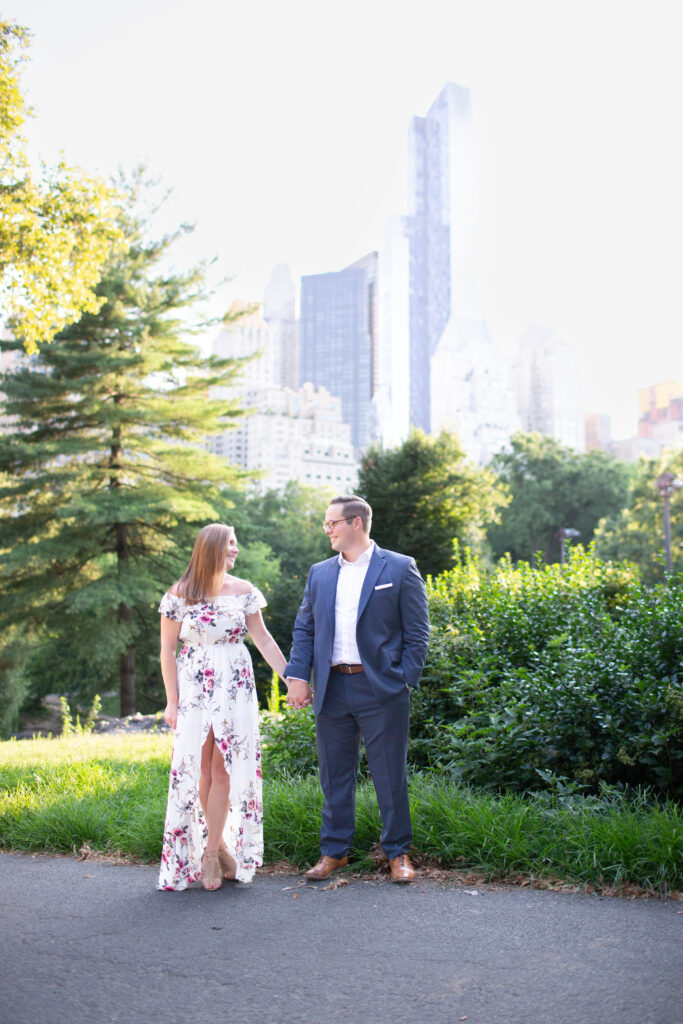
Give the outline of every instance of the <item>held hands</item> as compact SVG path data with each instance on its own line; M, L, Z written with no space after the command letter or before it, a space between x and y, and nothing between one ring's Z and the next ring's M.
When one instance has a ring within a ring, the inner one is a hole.
M287 704L293 708L298 709L311 705L313 701L313 693L308 683L301 679L289 678L285 678L285 683L288 689L287 700Z

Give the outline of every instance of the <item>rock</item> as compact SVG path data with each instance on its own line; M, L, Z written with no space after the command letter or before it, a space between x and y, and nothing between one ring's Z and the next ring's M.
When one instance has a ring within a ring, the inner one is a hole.
M145 715L137 712L131 715L121 718L100 714L93 729L93 733L114 733L127 734L145 732L170 732L169 727L160 715L155 714ZM46 713L28 721L22 721L20 731L15 734L15 739L30 739L35 737L59 736L62 731L61 709L58 695L49 694L43 700ZM86 715L81 714L81 722L85 721Z
M106 733L110 732L123 733L156 732L170 732L169 727L163 718L155 714L147 715L137 713L121 718L114 718L110 716L100 715L93 730L96 733Z

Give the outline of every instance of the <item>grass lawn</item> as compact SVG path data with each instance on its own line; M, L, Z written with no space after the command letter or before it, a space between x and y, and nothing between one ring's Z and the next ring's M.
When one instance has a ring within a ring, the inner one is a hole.
M437 776L415 775L410 783L415 850L433 863L480 873L491 878L551 878L567 882L627 888L633 886L659 893L683 890L683 812L677 804L650 801L643 796L628 800L617 793L562 802L546 796L495 795L457 785ZM168 734L78 735L63 738L0 742L0 849L70 853L85 845L94 850L154 863L160 855L172 739ZM316 777L290 778L268 774L267 762L264 767L265 863L286 860L299 867L317 860L321 797ZM352 855L355 868L374 865L369 853L380 836L380 820L371 784L362 782L358 790L356 835Z

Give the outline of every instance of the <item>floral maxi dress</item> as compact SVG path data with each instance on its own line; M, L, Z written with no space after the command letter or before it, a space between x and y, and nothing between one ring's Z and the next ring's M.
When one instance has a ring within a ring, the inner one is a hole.
M189 605L180 597L165 593L158 611L172 621L181 622L179 640L182 646L176 660L179 697L177 726L174 740L158 889L181 890L201 878L201 860L208 830L199 801L201 749L211 728L231 779L230 806L223 837L237 865L236 880L250 882L256 867L263 863L262 789L257 697L251 658L243 640L247 633L245 618L267 605L260 591L254 587L250 593L220 596L211 601Z

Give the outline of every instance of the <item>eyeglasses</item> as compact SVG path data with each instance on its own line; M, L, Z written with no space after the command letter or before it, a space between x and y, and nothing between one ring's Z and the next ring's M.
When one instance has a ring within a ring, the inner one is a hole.
M329 520L323 523L322 529L326 532L331 532L335 525L344 521L348 523L352 522L355 517L344 517L337 520Z

